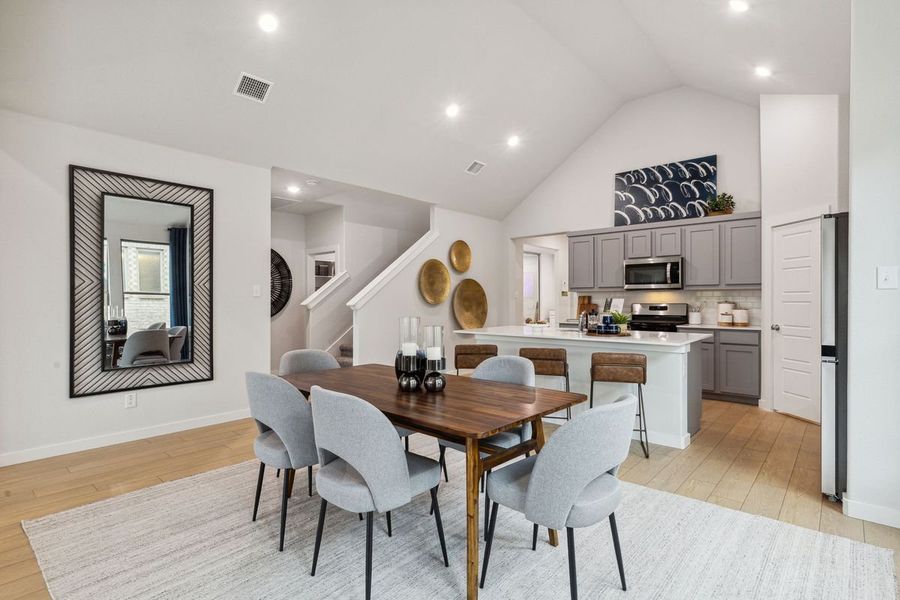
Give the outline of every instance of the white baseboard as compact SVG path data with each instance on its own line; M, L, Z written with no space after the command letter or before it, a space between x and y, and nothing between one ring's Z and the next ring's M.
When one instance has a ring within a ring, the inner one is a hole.
M21 450L0 454L0 466L7 466L55 456L127 442L241 419L249 417L249 408L233 411L167 423L144 428L135 429L98 436Z
M888 506L884 506L866 503L858 501L852 499L845 493L842 498L843 510L844 514L848 516L896 528L900 528L900 508Z

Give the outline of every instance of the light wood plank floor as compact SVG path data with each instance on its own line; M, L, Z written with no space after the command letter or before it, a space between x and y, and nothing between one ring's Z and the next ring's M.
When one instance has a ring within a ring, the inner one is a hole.
M645 459L636 443L619 474L625 480L893 549L900 573L900 530L843 516L839 504L829 503L819 492L819 427L798 420L746 406L705 400L702 430L684 451L657 446L651 447L651 459ZM40 570L19 522L175 479L252 459L252 442L257 432L249 419L124 444L0 468L0 599L49 598Z

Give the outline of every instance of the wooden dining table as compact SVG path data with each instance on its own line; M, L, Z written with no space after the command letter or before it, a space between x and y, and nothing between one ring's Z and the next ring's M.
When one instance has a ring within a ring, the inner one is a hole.
M421 389L416 392L404 392L399 389L394 368L386 365L370 364L345 368L282 376L307 396L315 385L362 398L376 407L396 425L442 439L463 444L466 449L467 584L467 598L474 599L478 597L478 570L479 484L483 473L528 452L539 452L545 441L542 417L586 401L587 397L582 394L481 380L463 376L446 375L446 387L442 392L428 393ZM532 422L532 438L512 448L502 448L491 445L483 440L497 433L517 427ZM552 529L548 532L550 544L558 546L557 532Z

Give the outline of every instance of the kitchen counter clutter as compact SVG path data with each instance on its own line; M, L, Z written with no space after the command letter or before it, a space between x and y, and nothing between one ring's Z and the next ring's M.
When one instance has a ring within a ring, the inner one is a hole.
M649 443L684 449L690 444L691 436L699 431L702 406L703 345L715 340L711 333L636 331L629 336L592 336L577 331L525 326L500 326L456 331L458 335L472 339L473 343L495 344L500 355L518 355L521 348L564 348L567 352L571 391L591 395L591 355L596 352L639 353L647 357L647 384L643 387ZM636 394L636 385L616 383L594 383L594 401L601 404L615 401L621 394ZM561 378L538 378L538 386L558 389L562 384ZM588 409L587 402L572 408L572 412L577 414Z

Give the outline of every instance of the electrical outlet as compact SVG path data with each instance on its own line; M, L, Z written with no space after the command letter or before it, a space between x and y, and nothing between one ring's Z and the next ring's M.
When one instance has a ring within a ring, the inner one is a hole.
M261 286L257 284L252 286L252 293L253 297L260 297L261 295Z
M130 393L125 395L125 409L135 408L137 404L137 400L136 393Z

